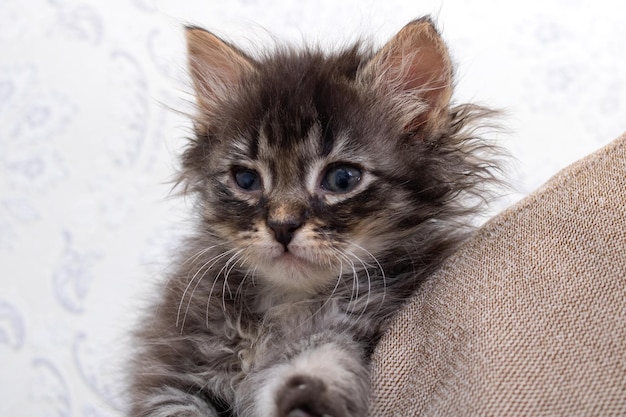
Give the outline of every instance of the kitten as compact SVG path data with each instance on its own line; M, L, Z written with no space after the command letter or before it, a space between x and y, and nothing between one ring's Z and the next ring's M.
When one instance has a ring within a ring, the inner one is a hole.
M252 57L201 28L186 29L190 72L197 98L196 135L183 153L181 181L197 201L198 230L189 240L150 317L146 319L138 333L139 348L133 367L131 416L211 417L216 416L280 417L365 416L368 412L370 357L390 317L468 233L467 216L476 213L475 197L482 197L483 186L494 179L488 144L473 135L475 123L490 112L472 105L451 106L452 70L448 50L428 17L409 23L379 51L367 51L360 43L330 55L314 49L277 48L273 52Z

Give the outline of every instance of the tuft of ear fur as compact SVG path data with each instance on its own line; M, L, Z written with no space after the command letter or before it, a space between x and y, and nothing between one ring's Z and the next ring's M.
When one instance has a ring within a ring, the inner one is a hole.
M206 30L195 27L186 27L186 36L190 74L193 82L197 100L201 110L211 115L221 102L240 86L244 78L255 71L255 63L241 51L225 42Z
M436 132L445 125L452 91L452 67L447 48L429 17L413 20L403 28L379 51L372 58L359 74L361 81L370 85L381 94L389 98L395 114L401 115L402 126L406 133L426 128L429 132Z

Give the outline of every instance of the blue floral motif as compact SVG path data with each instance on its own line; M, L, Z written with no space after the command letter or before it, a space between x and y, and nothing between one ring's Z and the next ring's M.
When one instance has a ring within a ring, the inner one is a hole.
M105 346L93 344L93 340L89 340L86 334L81 331L76 337L73 347L74 360L83 380L99 398L112 408L119 411L123 409L124 405L122 401L123 396L120 391L121 381L124 374L117 369L112 364L116 363L116 358L112 358L106 357L117 350Z
M19 350L23 347L25 336L25 326L24 321L19 311L13 306L7 302L0 299L0 345L5 345L10 347L15 350Z
M112 87L120 99L121 106L112 108L109 121L115 125L115 135L108 138L109 153L116 166L126 168L132 165L137 161L146 138L148 119L149 115L147 78L139 62L127 52L120 50L115 50L110 57L111 70L110 74Z
M53 282L55 294L59 303L66 309L73 313L81 313L84 309L84 300L87 295L94 276L92 271L93 267L100 256L94 253L87 253L74 247L72 240L72 236L69 232L65 231L63 235L65 242L65 249L59 264L55 269L53 273Z
M49 360L42 358L35 358L32 363L32 369L34 373L33 379L29 386L32 399L37 405L45 410L45 417L71 417L72 413L71 400L67 382L58 368Z
M84 4L78 5L68 4L64 1L56 1L52 3L57 9L57 30L61 31L71 38L97 45L102 41L104 34L104 24L101 16L98 10L93 6Z

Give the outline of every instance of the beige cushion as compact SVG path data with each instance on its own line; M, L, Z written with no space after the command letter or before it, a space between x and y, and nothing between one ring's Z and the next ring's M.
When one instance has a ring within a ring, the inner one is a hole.
M372 416L531 416L592 416L626 415L626 134L611 144L560 172L543 187L487 223L424 285L397 318L374 354Z

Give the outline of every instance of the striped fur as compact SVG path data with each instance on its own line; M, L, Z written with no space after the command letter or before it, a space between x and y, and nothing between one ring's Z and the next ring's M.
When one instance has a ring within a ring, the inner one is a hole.
M198 114L194 117L197 133L182 156L181 184L196 198L197 232L188 240L150 315L138 329L138 352L133 367L131 417L181 416L248 416L252 417L361 416L368 414L368 360L390 316L469 232L468 219L479 211L488 185L495 181L494 147L474 135L482 119L491 112L472 105L451 105L452 71L445 45L428 19L414 20L377 53L359 44L331 54L312 49L279 48L253 58L200 28L187 29L190 69L198 100ZM345 192L336 192L323 185L330 169L345 165L359 169L359 183ZM247 190L238 185L236 172L256 172L259 187Z

